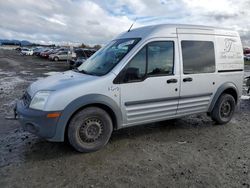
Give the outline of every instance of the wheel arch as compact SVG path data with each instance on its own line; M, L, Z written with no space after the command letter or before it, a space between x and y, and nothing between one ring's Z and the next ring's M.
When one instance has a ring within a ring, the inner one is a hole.
M118 105L114 100L109 97L99 94L91 94L89 95L83 96L76 99L66 106L61 115L58 121L55 136L52 138L48 140L53 141L64 141L66 131L69 123L71 119L76 113L85 108L92 106L98 107L106 111L110 116L112 120L114 129L118 129L119 127L122 123L122 114L120 109Z
M232 95L234 97L236 104L239 102L239 92L235 84L231 83L232 82L228 82L223 84L217 89L217 90L215 94L209 107L208 112L209 114L212 111L217 101L222 94L226 93Z

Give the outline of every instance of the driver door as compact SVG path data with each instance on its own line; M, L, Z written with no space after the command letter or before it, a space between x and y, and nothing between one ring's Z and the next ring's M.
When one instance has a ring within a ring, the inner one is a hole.
M121 99L120 104L123 115L123 126L127 126L163 120L176 115L179 98L180 77L179 72L179 61L177 53L174 52L178 50L176 46L177 41L175 39L165 40L153 41L148 43L137 52L130 60L120 75L120 79Z

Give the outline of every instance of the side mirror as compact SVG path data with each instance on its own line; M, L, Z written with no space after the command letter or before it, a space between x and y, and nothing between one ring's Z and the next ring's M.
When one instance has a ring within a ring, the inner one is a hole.
M117 76L113 82L115 84L127 83L132 82L141 81L143 76L139 74L139 70L138 68L130 67L120 72L118 76Z
M139 79L140 79L139 76L139 70L140 69L136 68L131 67L131 68L126 69L124 77L124 80L122 80L126 83L131 81L135 81Z

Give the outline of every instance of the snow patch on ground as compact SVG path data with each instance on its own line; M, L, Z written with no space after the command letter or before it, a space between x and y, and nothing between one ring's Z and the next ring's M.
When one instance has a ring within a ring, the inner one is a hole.
M20 71L21 74L26 75L33 75L33 73L29 71Z
M46 77L37 77L36 80L41 80L45 78Z
M245 77L250 76L250 71L246 71L245 69L244 76Z
M0 78L0 89L6 92L9 90L11 90L15 89L16 86L22 83L28 82L27 81L19 77L3 77L5 78Z
M44 73L44 75L51 76L59 73L61 72L57 72L54 71L50 72Z
M18 100L17 98L12 101L8 103L3 104L3 107L10 107L8 108L12 107L13 108Z
M13 76L17 75L16 74L15 72L10 72L2 71L0 68L0 76L10 76L8 77Z
M242 95L241 98L242 100L246 100L250 99L250 96Z

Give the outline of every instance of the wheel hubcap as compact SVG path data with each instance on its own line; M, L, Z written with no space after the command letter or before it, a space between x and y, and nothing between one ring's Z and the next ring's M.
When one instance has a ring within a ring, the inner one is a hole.
M221 116L224 117L228 117L230 115L231 111L231 106L229 102L227 101L226 101L222 104L221 109Z
M87 142L93 142L97 140L102 135L103 129L102 121L97 118L90 118L86 120L85 120L79 130L79 134L82 141Z

